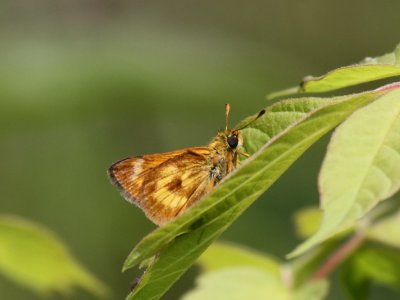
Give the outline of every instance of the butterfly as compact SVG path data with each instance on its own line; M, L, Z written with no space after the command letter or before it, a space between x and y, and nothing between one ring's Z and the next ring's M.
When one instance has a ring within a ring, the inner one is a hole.
M238 155L249 156L241 150L243 142L241 130L252 122L238 129L228 129L228 121L230 106L226 103L225 110L225 129L219 132L207 146L186 148L170 152L154 154L149 154L127 158L114 163L108 170L108 175L111 181L121 192L125 199L141 208L149 219L159 226L163 225L180 215L213 189L220 181L234 170L238 164ZM262 110L252 121L263 115L266 110Z

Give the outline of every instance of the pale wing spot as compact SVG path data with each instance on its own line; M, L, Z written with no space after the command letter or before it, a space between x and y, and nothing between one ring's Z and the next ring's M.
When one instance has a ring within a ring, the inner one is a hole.
M155 193L155 198L158 199L159 203L163 204L165 206L170 207L174 207L177 205L175 199L178 199L178 201L180 201L179 199L184 198L182 196L178 196L176 193L172 193L166 188L159 188Z
M181 177L181 181L184 183L188 181L187 180L192 174L189 172L184 172Z
M187 198L185 197L178 197L174 196L168 203L164 203L166 202L164 199L163 204L169 207L174 208L182 206L183 203L187 201Z
M156 196L161 197L159 198L163 197L163 199L159 202L166 207L171 208L176 208L177 206L181 206L186 200L187 202L187 198L183 196L178 196L175 194L167 193L169 192L165 189L163 189L159 191ZM166 197L164 196L167 195Z
M154 197L155 199L159 199L165 195L170 194L169 192L168 194L166 189L161 187L162 188L160 188L157 183L157 187L155 192L154 193Z
M143 170L143 164L144 160L142 159L137 159L135 162L134 166L133 167L133 175L135 175L140 174Z
M167 177L178 172L179 170L179 168L173 164L169 164L162 169L160 173L160 177Z

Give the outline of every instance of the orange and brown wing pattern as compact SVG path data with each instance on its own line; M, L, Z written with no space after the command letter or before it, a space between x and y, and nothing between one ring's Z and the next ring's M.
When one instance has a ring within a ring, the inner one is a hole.
M198 200L205 194L212 189L215 184L214 180L210 176L210 170L213 164L209 161L211 148L206 147L199 147L195 148L189 148L166 153L147 155L129 158L120 161L111 166L108 173L114 184L119 187L124 197L129 201L139 206L152 221L159 225L164 224L181 213Z

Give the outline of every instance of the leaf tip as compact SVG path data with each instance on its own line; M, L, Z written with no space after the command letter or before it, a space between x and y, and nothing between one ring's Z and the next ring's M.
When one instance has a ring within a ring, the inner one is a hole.
M298 246L297 248L296 248L292 251L289 253L285 255L286 259L288 259L289 260L294 258L300 255L302 252L299 248Z
M124 272L129 269L136 265L140 256L137 252L132 252L126 259L123 264L121 271Z

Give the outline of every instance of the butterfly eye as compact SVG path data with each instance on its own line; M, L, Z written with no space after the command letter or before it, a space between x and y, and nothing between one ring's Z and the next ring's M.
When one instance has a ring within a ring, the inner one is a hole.
M238 143L238 137L235 135L230 135L227 140L228 145L233 149L237 147Z

